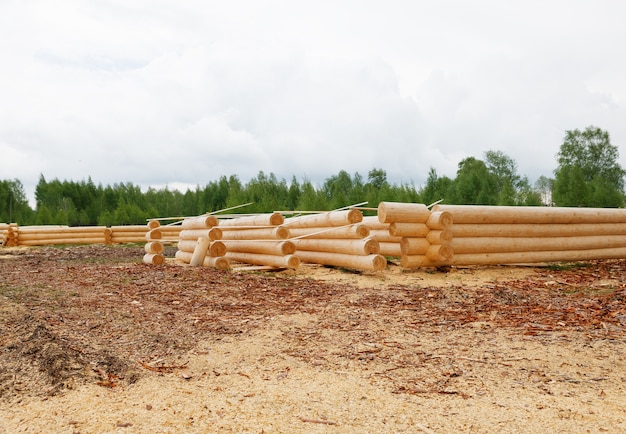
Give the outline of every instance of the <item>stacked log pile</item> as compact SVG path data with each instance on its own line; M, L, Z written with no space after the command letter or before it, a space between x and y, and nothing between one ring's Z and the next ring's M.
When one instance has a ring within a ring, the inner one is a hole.
M13 231L14 237L16 233L16 245L29 246L55 245L62 244L111 244L111 229L104 226L87 226L79 227L57 226L23 226L19 227L15 226Z
M381 223L378 218L378 216L368 216L363 218L362 223L366 225L369 229L369 237L378 242L379 246L379 253L384 256L399 257L401 256L401 237L390 235L389 231L390 223Z
M373 271L383 270L387 264L385 257L380 254L379 242L372 238L368 238L370 230L368 226L362 223L363 217L361 211L354 209L333 211L298 217L293 217L286 219L284 225L290 229L291 241L296 245L296 253L303 262Z
M433 212L450 212L455 223L451 227L452 237L450 244L454 251L454 258L447 263L455 265L524 263L591 260L596 259L626 258L626 209L542 207L471 206L463 205L435 205Z
M164 250L164 245L162 241L162 233L160 229L160 222L156 220L150 220L144 228L144 240L146 243L144 246L145 253L143 257L143 262L152 265L161 265L165 263Z
M9 244L9 239L10 225L5 223L0 223L0 246L4 246Z
M219 223L218 219L213 215L203 215L183 219L181 225L181 229L179 233L179 240L177 244L178 250L175 255L176 259L188 264L196 266L201 266L212 267L220 269L226 269L230 268L230 263L225 257L226 249L224 244L220 240L222 237L222 231L217 227Z
M238 217L230 219L224 219L220 221L220 226L223 236L223 242L226 247L226 257L231 261L259 266L294 269L298 268L301 262L299 257L295 255L296 249L294 244L287 240L291 234L283 224L285 220L281 213L276 212L264 214Z
M401 264L403 268L412 268L436 266L443 263L447 263L455 256L451 243L452 235L450 231L452 224L452 215L447 212L431 212L425 204L412 203L381 202L378 207L378 219L381 224L388 224L388 230L389 236L400 240L400 248Z

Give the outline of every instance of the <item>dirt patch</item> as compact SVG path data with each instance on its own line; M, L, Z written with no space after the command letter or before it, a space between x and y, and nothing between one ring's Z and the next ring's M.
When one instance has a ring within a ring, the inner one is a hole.
M538 267L483 267L404 271L393 263L381 274L306 265L299 270L270 273L230 272L174 265L150 266L141 263L142 249L135 247L89 247L1 250L0 267L0 424L9 432L360 432L613 432L626 430L624 341L626 328L626 261L620 260Z

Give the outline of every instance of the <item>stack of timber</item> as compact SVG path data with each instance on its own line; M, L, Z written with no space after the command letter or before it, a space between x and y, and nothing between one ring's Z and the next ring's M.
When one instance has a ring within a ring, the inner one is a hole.
M164 245L162 241L162 233L160 229L160 222L157 220L150 220L144 228L144 239L141 241L145 241L144 249L145 253L143 257L143 262L152 265L161 265L165 263L164 250Z
M77 227L61 226L23 226L19 227L15 226L13 234L16 234L16 245L27 246L57 245L62 244L111 244L111 229L104 226L81 226Z
M379 253L384 256L399 257L401 256L401 237L393 236L390 235L389 231L390 223L381 223L378 218L378 216L364 216L362 223L366 225L369 229L369 238L371 238L378 242L379 246Z
M452 224L452 213L441 211L431 212L425 204L413 203L381 202L378 207L378 219L380 223L389 225L388 231L390 237L400 238L400 248L401 264L403 268L431 267L449 263L453 258L455 253L451 244L452 236L451 230Z
M298 217L293 217L286 219L284 225L290 229L291 241L296 245L296 253L303 262L371 271L380 271L386 268L387 262L384 256L380 254L379 242L369 236L370 230L368 226L362 223L363 219L362 212L356 209L348 209L321 213Z
M3 246L8 245L9 239L9 231L10 225L5 223L0 223L0 246Z
M575 261L601 259L626 258L626 209L547 207L469 206L465 205L435 205L433 212L448 212L453 216L454 224L451 229L453 237L451 243L455 253L449 264L460 265L527 263Z
M263 214L237 217L229 219L222 219L219 226L222 231L222 241L226 248L225 257L234 262L249 264L263 267L297 269L300 264L300 258L294 254L296 250L295 245L289 240L290 231L283 224L285 220L281 213L275 212Z
M222 238L222 231L217 227L219 223L218 219L213 215L202 215L195 217L189 217L182 220L181 229L178 236L179 240L177 244L178 249L175 255L176 259L185 263L195 266L203 266L221 269L226 269L230 268L230 263L225 257L226 249L225 245L219 240ZM150 231L161 231L157 228Z

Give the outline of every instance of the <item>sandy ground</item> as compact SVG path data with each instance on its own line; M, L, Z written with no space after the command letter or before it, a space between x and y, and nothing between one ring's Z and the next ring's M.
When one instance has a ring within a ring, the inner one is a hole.
M626 364L624 356L626 261L599 262L579 267L497 267L404 271L392 265L383 273L360 273L309 265L296 272L264 273L229 273L175 266L151 267L134 261L135 249L90 248L44 249L5 253L0 260L0 432L132 433L177 432L297 433L398 432L545 433L626 432Z

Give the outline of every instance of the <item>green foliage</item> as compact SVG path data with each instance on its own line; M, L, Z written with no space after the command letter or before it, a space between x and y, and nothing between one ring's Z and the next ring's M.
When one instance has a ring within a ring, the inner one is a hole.
M500 151L486 151L484 160L468 157L459 163L455 179L440 175L431 167L426 182L419 191L411 184L394 185L389 182L386 171L380 168L369 170L366 181L358 172L351 175L344 170L326 179L319 188L306 178L299 182L294 175L289 183L262 171L244 184L236 175L226 176L183 192L166 188L158 189L150 188L143 192L140 187L128 182L105 186L97 185L89 178L85 181L47 181L42 174L35 190L36 212L30 208L21 182L17 180L0 180L0 222L14 221L20 224L106 225L144 224L148 218L196 215L253 203L239 212L256 213L278 211L322 211L340 208L367 201L368 207L375 208L382 201L414 202L428 205L440 200L452 204L517 205L537 206L546 205L612 207L624 205L624 171L617 162L618 155L617 148L611 145L608 134L597 128L590 127L583 131L568 131L558 156L559 166L555 172L555 180L541 176L532 188L527 177L518 175L516 162Z
M616 146L611 145L609 133L591 125L583 131L577 129L567 131L563 143L557 156L558 166L555 173L553 200L557 206L610 207L620 207L624 205L624 177L626 173L618 163L619 152Z

